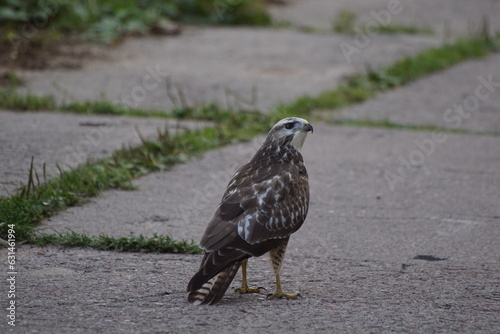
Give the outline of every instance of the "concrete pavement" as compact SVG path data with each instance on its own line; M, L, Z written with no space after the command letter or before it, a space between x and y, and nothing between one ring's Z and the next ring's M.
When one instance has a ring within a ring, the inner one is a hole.
M304 298L297 300L266 300L264 295L239 295L229 292L217 307L194 307L186 302L186 284L199 265L201 255L138 254L24 245L17 249L16 329L9 328L5 316L0 323L0 331L52 333L146 332L155 333L199 332L216 333L251 332L440 333L497 333L500 329L500 228L500 137L487 133L472 135L380 128L342 127L317 122L314 134L309 136L302 151L311 177L311 208L306 223L291 239L283 268L282 280L286 290L300 292ZM263 140L259 137L251 141L208 152L199 159L164 173L155 173L136 180L137 191L107 191L81 207L70 208L47 221L41 226L61 230L66 227L92 234L128 235L132 231L145 234L172 233L174 237L199 240L230 176L237 166L247 161ZM478 76L497 76L498 57L494 55L484 60L468 62L344 111L340 116L362 120L369 117L407 124L444 126L442 115L447 109L475 94ZM498 93L494 92L463 124L463 129L479 132L499 132ZM252 285L275 289L272 269L266 257L250 260L249 278ZM79 131L81 119L75 118L66 132L76 132L64 143L47 139L50 150L37 146L48 161L54 157L46 152L77 144L86 133ZM31 142L51 137L49 124L32 128ZM108 154L116 146L103 142L96 154ZM44 125L50 114L28 117ZM2 140L12 146L16 131ZM7 279L1 279L1 291L8 291ZM15 150L7 150L8 160L15 159ZM130 141L130 131L125 128L123 138ZM13 121L8 129L22 126ZM2 249L0 254L5 260L7 251ZM240 284L238 275L233 285Z
M474 1L462 0L421 0L417 1L409 0L390 1L386 0L344 0L340 1L320 0L287 0L287 6L276 5L269 9L276 20L289 23L295 27L303 27L317 29L321 31L331 31L332 23L342 11L347 11L356 15L356 25L362 27L369 22L384 24L401 25L432 28L438 36L447 37L462 36L477 32L483 20L487 20L492 31L499 31L500 23L496 18L496 14L500 9L500 2L493 0L478 0Z
M47 176L53 176L58 174L57 164L64 169L75 167L79 164L111 156L114 150L130 146L135 146L141 143L139 133L145 138L154 138L161 131L179 132L189 128L193 129L208 126L207 122L180 121L149 118L142 119L134 117L119 117L92 115L85 116L70 114L43 112L20 112L0 111L0 163L0 196L6 196L14 193L19 186L28 181L31 158L34 157L34 168L41 177L45 163Z
M317 94L336 85L345 76L360 70L368 63L376 67L385 66L407 55L411 55L440 43L442 39L436 36L407 36L401 35L385 36L381 35L359 53L350 57L349 64L340 48L341 43L353 43L353 36L332 34L316 34L287 29L186 27L179 37L151 37L131 38L115 48L110 48L107 59L90 61L81 70L65 69L55 69L48 72L27 70L18 72L27 83L24 89L40 95L47 94L54 95L58 101L71 100L98 100L104 94L106 99L132 107L152 108L167 110L183 105L180 100L184 98L186 104L192 106L214 102L233 108L256 108L265 111L305 94Z
M432 125L450 129L458 129L476 132L485 132L500 133L500 54L493 54L484 59L466 62L440 73L430 76L424 80L417 81L406 86L380 95L367 102L325 117L334 120L356 120L387 121L399 124L416 125Z
M102 252L90 250L24 246L18 252L19 274L19 327L26 330L69 332L200 332L328 332L457 332L496 333L500 327L498 315L500 303L499 224L499 138L488 136L450 135L421 166L412 166L399 175L403 180L391 186L386 177L390 173L397 175L401 156L405 159L417 149L415 142L429 138L430 132L400 131L338 127L315 124L315 132L304 145L304 154L311 177L311 208L306 224L291 238L283 270L283 284L288 290L301 292L303 298L296 301L280 300L268 301L261 295L240 296L229 292L219 306L211 307L194 307L186 302L185 284L199 265L201 255L141 254ZM122 235L131 230L142 233L171 232L176 237L199 239L223 189L218 180L228 161L245 161L248 155L243 144L207 153L202 160L177 167L172 171L150 175L136 181L140 190L129 192L109 191L83 207L70 209L47 222L45 226L68 227L91 233L100 232ZM273 273L267 258L251 259L249 272L251 283L273 291L274 287ZM207 196L203 199L196 198L200 191Z

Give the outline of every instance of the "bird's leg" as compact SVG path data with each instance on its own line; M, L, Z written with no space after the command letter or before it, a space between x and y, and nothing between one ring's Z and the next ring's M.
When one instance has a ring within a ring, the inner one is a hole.
M248 260L249 259L244 259L246 260L243 260L241 268L242 268L242 284L240 288L234 288L234 292L239 292L240 294L251 293L260 293L261 289L265 290L266 289L262 287L250 288L248 285L246 271Z
M282 298L297 299L301 295L297 293L291 294L285 293L282 288L280 276L280 272L287 245L289 239L286 239L281 245L274 249L270 251L270 255L272 263L276 278L276 292L267 296L268 299Z
M278 272L276 275L276 292L267 296L268 299L285 298L292 299L296 299L302 296L298 293L288 294L283 291L280 278L280 274Z

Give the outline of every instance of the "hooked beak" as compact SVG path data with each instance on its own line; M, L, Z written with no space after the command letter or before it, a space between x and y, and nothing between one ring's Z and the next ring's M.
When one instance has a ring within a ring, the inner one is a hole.
M309 132L313 133L313 127L312 125L308 123L309 124L307 124L300 130L303 132L307 132L311 131Z

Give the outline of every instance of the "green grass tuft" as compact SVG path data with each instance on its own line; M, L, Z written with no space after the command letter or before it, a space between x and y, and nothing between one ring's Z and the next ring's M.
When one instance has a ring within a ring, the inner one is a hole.
M123 105L113 103L106 100L100 100L96 101L73 102L65 103L57 108L61 111L67 111L82 114L91 114L116 115L146 117L153 117L164 118L170 116L165 111L157 110L147 110L136 108L130 108Z
M117 0L97 1L78 0L68 1L57 1L47 5L37 0L14 1L8 0L0 4L0 19L5 26L10 29L11 39L22 38L16 33L28 28L34 35L35 39L45 43L48 35L58 37L65 35L72 35L91 40L95 40L110 43L122 36L130 33L143 34L152 31L161 22L167 20L182 22L206 24L257 25L267 25L271 23L271 19L262 2L257 0L240 0L236 1L226 0L153 0L121 1ZM39 22L41 17L46 18L41 29Z
M370 35L374 33L391 34L416 34L431 35L435 32L429 27L421 27L414 25L408 25L396 23L383 25L378 23L374 26L370 26L370 31L367 31L365 23L356 25L356 21L357 17L355 13L351 11L344 11L346 10L340 12L332 22L332 29L334 32L348 34L355 34L360 31L363 33ZM360 29L356 31L356 27Z
M343 10L338 13L338 14L332 22L332 29L334 32L341 33L352 33L355 25L357 16L354 12L345 10Z
M493 51L493 44L486 39L481 38L479 39L465 39L459 40L451 44L447 44L443 46L429 49L413 57L407 57L397 62L382 72L386 77L393 78L397 78L398 84L405 84L420 78L431 73L443 70L465 60L485 57L489 53Z
M4 109L13 110L25 111L48 110L52 110L56 108L56 103L55 99L51 96L37 96L29 93L23 94L17 92L11 87L5 89L0 89L0 108Z
M384 25L380 25L376 32L384 34L398 34L419 35L434 35L435 33L433 29L429 27L422 27L415 25L408 25L395 23L395 24Z
M42 233L38 236L30 238L30 242L39 245L46 245L51 244L72 247L88 247L101 250L137 252L170 253L199 254L203 250L192 241L180 240L180 241L173 239L171 235L161 235L155 234L151 237L146 237L142 235L137 236L132 233L127 237L113 237L102 234L98 236L90 236L70 230L64 233L50 234Z

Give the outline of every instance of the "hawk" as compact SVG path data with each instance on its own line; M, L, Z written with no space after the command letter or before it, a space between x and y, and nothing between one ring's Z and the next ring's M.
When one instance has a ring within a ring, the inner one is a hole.
M188 302L195 304L216 304L221 300L238 270L242 266L242 287L235 290L241 293L260 292L260 288L250 288L247 281L246 268L248 259L253 256L257 257L269 252L273 269L276 277L276 292L267 298L297 298L299 294L288 294L283 291L280 279L280 270L290 236L300 228L306 218L309 202L309 191L308 176L300 150L309 131L313 132L313 128L305 119L290 117L281 120L272 127L264 143L249 162L238 169L230 181L220 203L208 224L200 243L205 252L198 272L193 276L188 285Z

